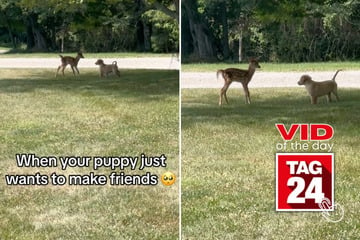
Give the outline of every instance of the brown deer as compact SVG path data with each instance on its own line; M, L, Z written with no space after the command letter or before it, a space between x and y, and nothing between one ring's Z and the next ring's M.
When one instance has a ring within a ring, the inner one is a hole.
M242 84L245 94L245 102L246 104L250 104L250 95L248 87L248 85L252 78L255 72L256 67L257 68L261 68L257 60L256 59L252 59L249 61L249 65L248 70L244 70L236 68L229 68L222 70L218 70L217 73L217 79L219 76L219 74L221 74L225 82L223 87L220 92L219 106L220 105L222 105L223 95L224 97L227 103L229 102L228 101L226 93L231 83L235 81L235 82L239 82Z
M84 58L83 54L80 52L78 52L76 57L75 58L70 56L65 56L59 55L61 59L61 64L58 68L55 76L57 76L60 69L61 69L63 75L64 75L64 71L67 65L70 65L74 75L75 75L75 73L74 69L76 70L79 75L79 71L77 67L78 63L80 59L80 58Z

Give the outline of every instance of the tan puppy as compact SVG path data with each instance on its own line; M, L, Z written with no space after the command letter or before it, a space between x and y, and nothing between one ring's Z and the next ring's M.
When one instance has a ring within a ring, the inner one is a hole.
M298 80L298 85L305 85L305 87L309 94L311 98L311 102L312 104L316 104L317 102L317 98L321 96L327 95L328 102L331 102L331 93L333 93L339 102L339 98L337 94L337 84L335 81L335 79L339 71L341 71L342 70L337 70L337 71L331 80L324 81L320 82L316 82L312 80L312 78L308 75L302 75L299 81Z
M100 75L100 77L106 77L111 73L113 73L120 77L120 73L118 69L117 62L115 61L114 60L112 64L104 64L104 61L102 59L98 59L95 63L97 65L99 65Z

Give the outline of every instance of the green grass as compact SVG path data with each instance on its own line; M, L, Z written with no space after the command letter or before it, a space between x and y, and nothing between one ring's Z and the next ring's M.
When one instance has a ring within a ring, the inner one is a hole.
M4 46L0 46L0 51L7 52L11 50L11 48Z
M297 71L301 72L306 71L333 71L334 69L353 70L360 70L360 66L359 62L351 62L332 62L300 63L264 63L260 62L261 67L261 71L277 72L276 71L282 72ZM182 64L182 71L189 72L213 72L219 69L229 68L231 67L247 69L248 65L247 63L237 64L239 63L228 64L230 63L197 63L195 64Z
M171 57L172 55L171 53L165 54L167 53L151 53L129 52L122 52L100 53L89 53L85 52L83 53L86 58L135 58L152 57ZM66 52L64 53L55 52L51 53L8 53L0 54L0 58L52 58L56 57L57 58L59 54L71 56L76 55L76 53L74 52Z
M88 174L93 168L73 168L63 171L59 168L17 168L15 158L15 153L34 153L40 156L122 156L126 155L138 156L142 153L153 156L167 155L167 168L151 168L131 172L127 169L126 174L143 174L148 171L159 176L168 169L178 175L178 71L142 70L123 70L121 78L113 77L100 79L94 70L84 70L80 76L73 77L69 71L65 77L54 78L54 71L41 69L30 70L26 69L0 69L0 203L0 239L20 239L28 240L59 239L177 239L179 232L179 213L178 182L167 188L160 183L155 186L5 186L5 174L50 174L54 172L58 174ZM100 169L97 174L109 174L111 170Z
M218 107L218 89L182 89L182 235L184 239L221 239L355 239L360 236L360 222L359 181L360 155L358 149L360 142L359 114L360 89L339 89L340 102L327 104L325 98L321 98L318 105L311 105L305 89L288 88L252 89L252 105L245 105L242 92L238 89L230 89L228 93L230 104ZM285 123L287 127L292 123L326 123L334 126L335 134L333 139L335 156L335 201L346 209L344 219L338 223L327 222L320 213L309 212L293 213L275 212L275 163L276 143L283 142L275 127L275 123Z

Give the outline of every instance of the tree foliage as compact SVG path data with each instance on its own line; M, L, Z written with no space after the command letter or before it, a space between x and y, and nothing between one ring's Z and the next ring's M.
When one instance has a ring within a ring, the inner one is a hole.
M174 52L178 50L178 10L179 0L162 0L158 1L146 0L66 0L62 1L54 0L0 0L0 43L11 43L14 48L24 43L28 51L75 51L79 50L95 52L104 51L115 51Z
M360 39L360 2L356 0L258 0L254 1L240 0L231 0L227 1L219 0L198 0L193 3L196 7L196 14L200 15L202 23L209 31L207 35L215 53L213 57L222 60L238 61L239 57L239 46L244 59L255 56L267 61L297 62L306 61L351 60L360 59L360 42L356 39ZM195 60L210 61L214 59L204 56L200 56L194 49L199 40L192 33L187 13L183 11L182 30L182 44L183 59L190 61ZM183 7L188 1L182 1Z

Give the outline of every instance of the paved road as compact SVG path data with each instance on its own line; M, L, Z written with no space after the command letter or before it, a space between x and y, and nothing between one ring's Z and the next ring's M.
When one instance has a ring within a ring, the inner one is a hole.
M143 57L145 58L121 58L117 59L111 58L104 58L105 63L110 63L115 60L117 61L119 68L128 69L180 69L180 64L177 58L173 57L153 58ZM257 71L249 85L250 88L267 87L297 87L297 82L302 74L306 74L299 72L269 72ZM213 72L181 72L181 88L221 88L223 85L223 81L221 77L217 80L215 71ZM0 68L51 68L55 69L60 65L60 58L0 58ZM360 88L360 71L344 71L339 73L336 79L339 87ZM323 72L305 72L313 77L313 79L318 81L331 79L335 71L325 71ZM98 66L94 64L97 59L93 58L86 58L80 60L78 67L81 68L98 68ZM241 84L237 83L233 83L231 87L241 87Z
M121 58L117 59L113 58L103 58L104 62L109 64L116 59L119 68L128 69L179 69L180 65L179 60L175 57L162 57L156 58L145 57L141 58ZM60 58L0 58L0 68L50 68L57 69L60 63ZM79 69L84 68L98 68L98 66L94 64L97 59L93 58L85 58L80 60L78 67Z
M309 74L316 81L328 80L332 78L335 72L336 71L326 72L307 72L303 73L299 72L267 72L257 71L249 84L249 88L284 87L304 87L302 86L298 86L297 83L302 74ZM181 88L221 88L223 85L223 80L219 75L219 79L216 79L216 71L212 72L181 72ZM336 80L339 88L343 87L356 88L360 88L360 71L342 71L337 75ZM237 87L241 87L241 83L232 83L231 88Z

